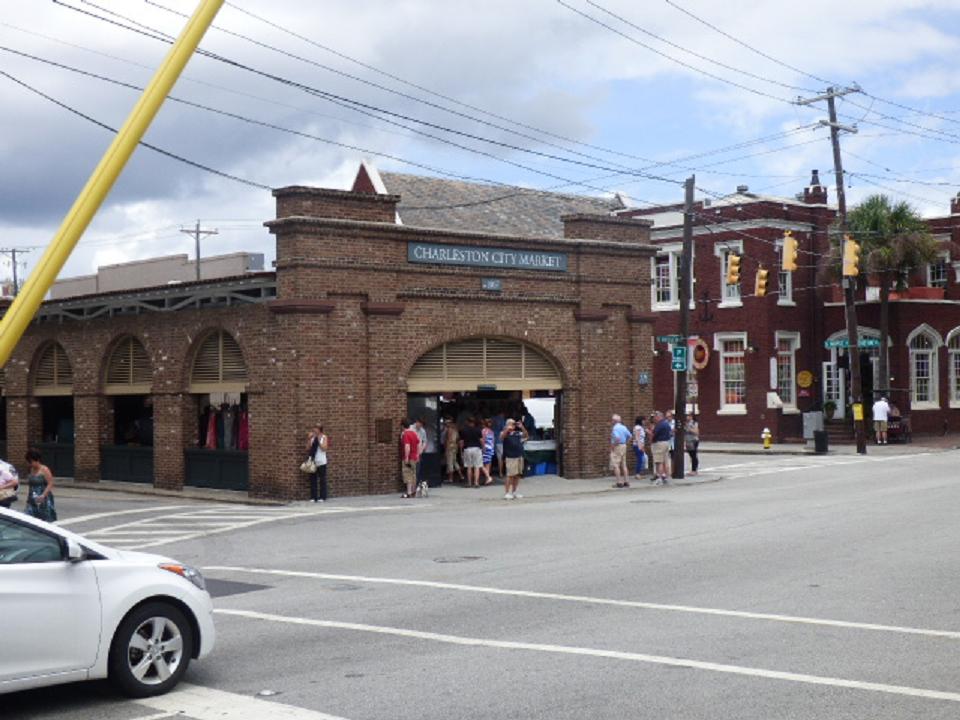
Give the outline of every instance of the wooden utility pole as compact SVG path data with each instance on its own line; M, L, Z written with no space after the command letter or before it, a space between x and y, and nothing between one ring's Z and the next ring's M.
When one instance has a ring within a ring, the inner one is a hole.
M201 262L200 239L201 235L214 235L218 234L218 229L209 230L201 229L200 222L198 218L194 229L181 228L180 232L194 236L195 240L195 252L196 278L197 282L201 280Z
M672 476L675 480L684 478L684 453L686 406L687 402L687 368L690 362L689 335L689 317L691 298L691 275L693 240L694 198L695 175L685 180L685 197L683 239L680 267L679 280L680 325L679 330L680 344L684 350L685 361L682 369L676 371L675 422L674 447L672 461Z
M15 296L17 295L19 288L18 263L17 253L26 253L31 251L33 247L12 247L0 249L0 254L10 256L12 268L13 294Z
M862 395L862 385L859 346L859 333L855 302L855 278L843 277L843 284L848 345L848 361L850 373L852 406L857 452L866 455L866 436ZM829 121L820 120L820 124L830 127L833 154L841 239L847 228L847 214L842 163L839 139L840 131L856 133L857 127L838 124L834 99L852 93L860 92L860 88L856 86L839 90L831 87L822 95L807 100L799 99L796 104L807 105L824 100L828 102Z

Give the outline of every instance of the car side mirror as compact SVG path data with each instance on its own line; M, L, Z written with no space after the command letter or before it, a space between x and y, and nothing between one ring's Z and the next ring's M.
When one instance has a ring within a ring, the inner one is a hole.
M66 560L72 563L80 562L85 558L85 554L81 545L71 538L66 538Z

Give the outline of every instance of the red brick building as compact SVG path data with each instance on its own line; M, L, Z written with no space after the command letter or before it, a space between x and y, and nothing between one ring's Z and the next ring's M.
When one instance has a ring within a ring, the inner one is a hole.
M257 497L305 498L307 482L298 472L307 430L320 421L330 438L330 482L333 495L391 492L398 487L397 442L400 418L415 410L439 425L440 404L452 398L523 399L541 396L555 398L557 459L562 473L574 477L606 473L610 413L631 417L652 407L651 388L637 379L650 372L652 359L649 271L656 249L649 245L649 221L611 216L615 202L515 190L510 199L517 222L502 224L503 205L488 214L502 223L489 230L477 219L469 229L414 224L418 206L384 190L384 178L364 169L353 192L296 187L276 189L277 218L265 223L276 239L276 270L228 278L58 299L46 302L4 370L6 456L19 461L29 446L39 445L56 473L90 481L105 478L140 481L175 489L188 485L245 489ZM386 176L397 184L418 182L409 176Z
M759 441L762 428L769 427L777 439L800 439L802 432L802 412L821 408L827 400L837 405L836 419L849 421L849 362L844 348L825 348L825 343L847 335L839 287L817 277L830 243L827 231L837 212L827 204L827 193L815 170L809 186L792 199L756 195L745 186L717 201L696 204L690 342L702 341L710 353L705 366L693 373L691 406L700 414L701 433L708 439ZM960 195L951 202L950 216L929 219L930 230L942 247L941 261L912 273L909 292L891 302L889 359L891 399L910 419L914 432L940 432L945 428L960 429L960 242ZM677 284L683 220L681 205L624 211L627 216L652 220L651 240L661 249L652 265L651 309L656 318L654 336L676 334L679 323ZM657 343L654 364L654 404L660 408L673 406L673 378L668 345ZM859 289L857 309L861 337L879 338L879 298L876 286ZM876 374L880 349L863 350L861 359L864 399L869 408L880 382ZM788 230L800 243L797 271L780 271L782 239ZM732 252L742 257L741 282L737 285L726 284L727 258ZM762 267L769 271L768 293L762 298L754 295L755 272Z

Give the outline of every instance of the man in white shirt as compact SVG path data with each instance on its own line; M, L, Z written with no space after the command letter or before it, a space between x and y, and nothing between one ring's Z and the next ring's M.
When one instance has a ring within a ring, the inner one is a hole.
M890 407L886 398L882 397L873 404L872 412L877 444L887 444L888 419L890 411Z

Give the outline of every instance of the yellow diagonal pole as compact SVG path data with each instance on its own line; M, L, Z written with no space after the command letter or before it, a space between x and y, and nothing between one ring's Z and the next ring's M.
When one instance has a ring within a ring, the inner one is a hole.
M46 294L79 240L108 194L214 19L224 0L201 0L195 12L172 47L75 201L43 255L0 322L0 367L4 366L36 313Z

